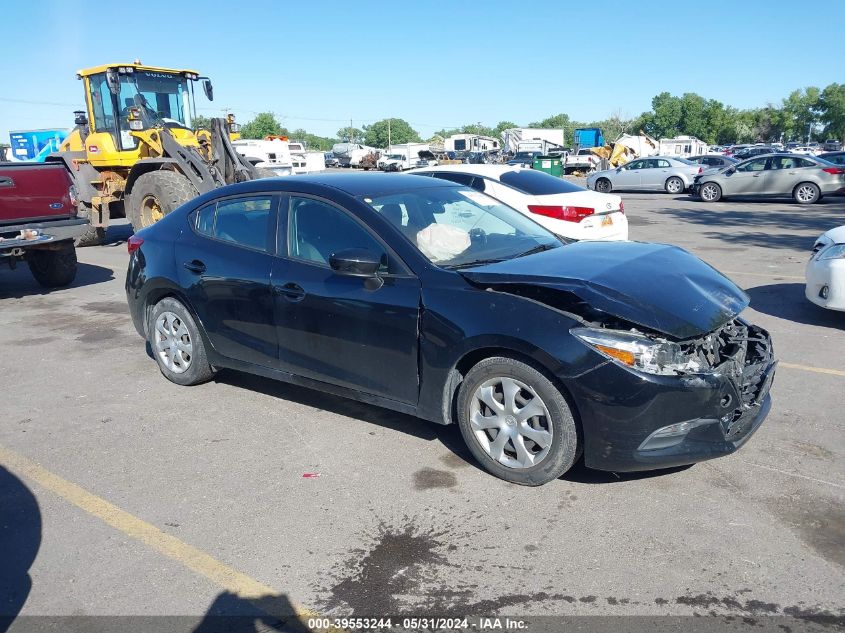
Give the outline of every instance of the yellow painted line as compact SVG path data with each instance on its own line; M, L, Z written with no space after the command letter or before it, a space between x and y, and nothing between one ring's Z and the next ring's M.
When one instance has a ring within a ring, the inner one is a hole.
M139 541L227 590L245 599L264 612L259 599L278 597L280 592L217 560L208 554L162 531L153 525L127 512L81 487L51 472L29 459L0 444L0 462L18 474L22 475L121 532ZM301 620L318 617L317 613L294 605L293 610Z
M790 363L780 361L777 367L783 367L818 373L840 376L845 377L845 371L841 370L827 368L823 368Z
M776 277L779 278L799 280L803 281L806 277L780 274L774 272L769 274L740 271L726 271L722 270L721 273L728 275L741 275L762 277L771 279Z

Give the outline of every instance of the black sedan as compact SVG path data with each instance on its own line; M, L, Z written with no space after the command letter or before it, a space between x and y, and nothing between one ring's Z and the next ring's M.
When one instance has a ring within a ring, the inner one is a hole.
M582 453L588 467L621 471L683 465L731 453L749 438L767 416L775 364L769 334L739 317L749 298L732 282L686 251L667 245L626 242L564 244L529 218L480 192L455 183L411 175L327 174L253 181L225 187L199 197L130 238L126 292L134 325L149 345L164 377L184 386L210 380L218 368L232 368L339 394L443 424L457 423L473 455L490 473L519 484L540 485L565 473Z

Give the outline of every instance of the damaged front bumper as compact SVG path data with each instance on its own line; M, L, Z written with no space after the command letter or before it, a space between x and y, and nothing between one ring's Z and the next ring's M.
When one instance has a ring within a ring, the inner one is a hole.
M572 389L581 415L585 447L585 462L588 467L604 470L633 471L686 465L729 454L740 448L763 423L771 407L770 391L777 363L773 356L770 336L765 330L738 321L746 333L740 345L735 340L730 349L714 350L718 355L711 370L705 373L671 376L647 374L609 362L578 378Z

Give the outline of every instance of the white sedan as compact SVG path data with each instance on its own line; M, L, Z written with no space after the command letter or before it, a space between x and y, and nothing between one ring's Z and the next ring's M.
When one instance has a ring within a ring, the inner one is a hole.
M478 190L520 211L555 234L568 239L581 240L628 240L628 222L621 197L617 195L594 192L557 177L535 170L518 166L479 164L461 164L430 167L414 170L408 173L423 176L431 176L459 183Z
M806 266L805 273L806 283L805 294L808 300L822 307L834 310L845 311L845 225L830 230L823 234L816 240L812 255Z

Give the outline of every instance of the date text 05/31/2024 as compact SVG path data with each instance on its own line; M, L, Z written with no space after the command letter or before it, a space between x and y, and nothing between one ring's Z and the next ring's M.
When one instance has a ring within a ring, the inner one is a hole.
M424 617L382 618L341 618L309 618L308 623L308 628L314 631L353 630L371 630L375 629L412 631L429 630L523 630L527 629L527 623L523 620L506 617L483 617L471 619L465 618Z

